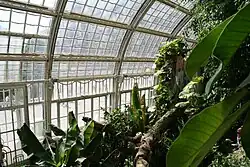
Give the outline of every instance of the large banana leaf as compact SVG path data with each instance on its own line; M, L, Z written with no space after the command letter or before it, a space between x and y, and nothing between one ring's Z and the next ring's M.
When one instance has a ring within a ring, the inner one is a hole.
M50 126L51 130L55 135L56 136L66 136L66 134L63 130L52 124Z
M72 111L68 113L69 128L68 129L67 136L77 137L80 133L80 127L79 129L77 121L76 119Z
M190 120L187 123L176 140L172 145L167 155L167 167L194 167L198 166L201 161L216 142L225 132L239 116L244 111L249 107L250 103L248 103L242 107L239 111L232 113L235 107L244 96L248 93L247 89L243 89L238 92L227 98L223 101L215 105L205 109L199 114L195 116Z
M245 121L242 129L240 134L241 136L242 145L246 154L249 159L250 157L250 132L249 134L250 128L250 112L248 111L247 117Z
M237 50L245 38L249 35L250 31L250 17L249 19L250 11L250 4L248 4L234 15L227 19L209 33L193 50L190 55L187 62L186 67L187 75L191 78L199 69L202 65L206 64L207 59L212 55L216 56L222 61L225 66Z
M211 31L201 42L197 44L195 48L193 49L188 58L186 65L186 72L188 77L191 78L195 75L195 73L199 71L202 66L206 64L209 57L212 56L214 47L215 47L219 36L228 23L230 20L231 22L231 17L227 19L218 26Z
M94 128L94 121L92 121L88 123L83 133L84 137L84 144L85 146L89 144L91 140L92 134L93 136Z
M221 75L220 75L223 68L223 64L219 59L220 63L220 64L215 73L209 80L206 85L205 89L205 93L206 95L209 94L214 82L218 79Z
M90 155L94 153L96 149L100 146L102 139L103 141L103 137L102 133L98 133L88 144L85 148L80 151L80 155L83 157L89 156Z
M54 164L54 161L53 161L51 156L43 147L34 134L26 124L24 124L21 128L17 130L17 133L22 143L23 146L24 144L27 148L29 152L28 154L32 153L35 156L41 160L45 161L50 164Z

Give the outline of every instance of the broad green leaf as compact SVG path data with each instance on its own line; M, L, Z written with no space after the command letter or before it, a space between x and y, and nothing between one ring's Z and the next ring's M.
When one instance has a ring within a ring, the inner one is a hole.
M83 133L85 134L83 134L84 136L84 142L85 146L89 144L90 141L94 131L94 121L90 121L92 122L89 122L85 129Z
M79 129L77 121L72 111L68 113L69 129L68 127L67 133L67 137L77 137L80 133L80 129Z
M205 92L206 95L210 93L212 87L214 82L221 76L222 71L223 67L223 64L219 59L220 63L220 64L215 73L209 80L206 85Z
M231 58L236 52L239 47L249 34L250 32L250 4L248 4L240 10L234 15L232 19L227 25L223 32L222 32L214 50L214 55L220 59L221 60L222 60L224 65L228 64Z
M81 144L77 142L73 145L72 145L68 152L67 159L67 161L65 162L67 165L68 166L75 166L76 161L78 158L80 154Z
M242 145L245 151L247 157L250 158L250 113L249 110L245 121L243 125L243 127L240 134L241 136Z
M22 143L27 146L27 149L37 157L41 160L48 162L46 163L54 164L54 161L53 161L51 156L50 155L43 147L39 141L34 134L26 124L25 124L19 129L18 129L17 133Z
M196 46L192 51L189 56L186 65L186 72L188 77L191 78L195 75L195 73L199 71L201 66L205 65L209 57L212 56L213 52L213 50L215 47L219 37L222 32L228 23L230 20L231 22L232 17L231 17L227 19L214 29L199 43Z
M238 92L227 98L223 101L217 104L212 106L205 109L200 113L195 116L190 120L186 124L182 130L180 135L172 145L167 155L167 167L194 167L198 166L201 161L216 142L232 124L237 118L239 113L240 115L243 111L242 110L235 112L231 115L230 115L233 111L235 107L240 101L248 93L247 89L243 89ZM246 109L246 106L241 109ZM247 106L248 107L250 103L248 103Z
M196 157L191 166L193 166L195 167L199 165L205 157L209 151L210 150L211 150L214 144L230 129L233 124L234 123L239 119L242 114L248 110L250 106L250 102L245 103L242 107L232 114L227 117L224 121L223 123L217 130L210 138L208 142L202 147L205 149L201 149L199 153Z
M245 39L250 33L250 17L249 19L250 11L250 4L248 4L240 10L234 15L230 17L223 22L209 33L193 50L190 55L187 62L186 67L187 75L191 78L198 71L201 66L205 64L208 58L213 55L220 59L223 63L224 67L229 62L231 58L236 52L239 47Z
M94 153L96 149L100 146L101 142L102 142L103 136L101 133L98 133L88 144L85 148L80 151L80 155L83 157L85 157L89 156Z
M63 141L63 138L60 138L56 143L55 158L56 164L59 165L63 163L64 154L65 150L64 148L65 144Z
M66 134L63 130L52 124L51 123L50 127L53 133L57 136L66 136Z

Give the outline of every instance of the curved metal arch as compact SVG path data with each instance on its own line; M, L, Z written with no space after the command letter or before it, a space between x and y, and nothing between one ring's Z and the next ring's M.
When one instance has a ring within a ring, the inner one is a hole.
M47 51L48 60L46 64L45 79L50 79L52 74L52 70L53 60L55 48L57 38L60 25L65 8L68 0L59 0L57 1L56 10L56 16L54 16L52 22L50 32L50 38L48 42L48 46Z
M45 118L45 129L48 131L50 131L51 118L51 107L52 101L53 87L52 74L52 70L54 55L55 47L59 29L63 14L68 0L59 0L57 1L56 10L56 16L53 17L50 32L50 38L48 42L47 51L47 60L45 66L45 81L44 85L45 91L45 100L44 104Z
M169 0L145 0L141 7L138 11L134 18L129 26L131 28L127 29L122 42L118 53L118 58L121 60L115 64L114 74L118 76L119 74L120 76L122 64L124 59L127 48L130 42L132 36L138 27L138 25L152 5L157 1L158 1L174 8L186 14L186 15L177 25L171 34L171 39L174 38L176 38L179 32L181 31L182 27L184 27L192 17L192 16L189 10ZM193 42L191 39L190 42Z
M120 60L120 61L116 63L114 71L115 76L116 75L120 75L122 65L125 54L128 46L133 34L134 34L135 30L140 22L146 14L147 12L153 4L154 4L155 0L145 0L145 1L137 12L137 13L133 19L130 25L129 24L130 28L131 29L127 29L122 42L118 53L118 57Z
M177 24L177 25L174 29L172 33L171 33L173 36L173 38L170 38L170 40L178 36L179 32L188 24L192 17L193 16L187 15Z
M141 7L140 8L137 12L130 25L129 24L129 28L127 29L122 41L121 45L118 52L118 56L119 61L115 63L114 73L115 77L113 81L114 89L115 94L114 92L112 99L112 107L115 108L118 106L120 99L119 93L120 89L120 85L123 79L121 76L121 78L119 77L121 72L122 63L123 63L126 51L133 34L135 32L138 25L145 15L152 5L154 4L155 0L145 0Z

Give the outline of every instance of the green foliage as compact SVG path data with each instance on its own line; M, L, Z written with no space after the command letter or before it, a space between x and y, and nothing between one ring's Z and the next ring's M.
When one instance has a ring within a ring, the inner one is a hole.
M130 112L131 118L131 119L135 125L133 129L134 132L140 132L144 133L146 129L145 129L149 122L148 123L149 118L148 118L149 116L145 102L145 95L144 95L141 97L140 98L138 85L136 82L132 90L131 107L128 108Z
M208 59L208 57L214 55L222 61L224 65L228 64L228 63L231 58L235 53L241 44L247 37L250 31L250 22L246 19L250 13L250 5L246 5L246 6L234 15L230 17L223 22L209 33L192 51L187 62L186 70L189 77L193 76L195 72L199 71L199 69Z
M155 75L158 80L158 84L154 87L156 95L154 98L155 102L155 110L150 121L150 125L152 125L157 121L167 112L178 102L179 107L183 105L190 105L190 113L193 107L192 107L186 98L180 99L179 100L178 95L183 87L183 85L177 85L176 80L177 70L176 66L177 60L181 58L185 58L189 50L187 45L183 39L177 39L170 42L165 42L159 50L159 53L155 62ZM165 166L166 161L165 160L166 156L165 155L173 139L177 137L181 128L186 120L187 120L186 115L184 118L180 118L176 123L172 125L171 129L161 135L161 139L154 147L155 149L153 150L152 157L151 166Z
M132 136L139 132L143 133L147 131L147 127L149 124L150 114L146 105L145 100L145 95L144 95L140 97L139 92L138 84L136 82L132 90L131 106L125 106L124 110L118 108L114 110L110 113L105 112L105 118L107 123L113 126L114 130L119 133L122 132L125 136L129 134Z
M176 83L175 84L176 66L176 61L178 56L185 57L186 57L188 51L187 46L183 40L181 39L177 39L170 42L166 42L159 50L159 55L157 55L157 58L155 62L155 74L158 78L158 85L155 86L156 95L155 99L156 105L156 115L159 116L154 119L158 120L162 115L168 111L171 105L174 100L175 95L179 93L179 91L177 91L175 87Z
M246 2L249 2L249 0L198 0L187 0L190 1L195 2L195 6L192 11L193 15L192 19L191 24L188 30L192 29L196 35L197 36L201 39L206 35L216 26L227 18L231 16L237 12Z
M38 158L43 161L47 162L49 164L54 165L55 163L53 160L52 156L47 152L33 133L25 123L17 132L21 141L22 141L22 147L24 152L29 156L34 156Z
M250 158L250 135L249 131L250 127L250 112L248 112L247 116L243 125L243 127L241 131L241 134L242 138L241 136L242 145L245 151L248 158Z
M196 5L192 11L193 15L189 28L187 28L187 32L191 30L198 36L200 40L205 36L216 26L227 18L234 14L250 0L201 0L203 1L195 0L188 0L191 1L195 1ZM249 56L250 50L249 44L250 40L249 36L242 44L233 57L229 63L228 66L224 66L224 69L219 80L215 84L212 89L213 89L208 98L208 104L216 103L218 102L226 96L230 95L231 91L230 89L234 88L238 85L248 76L250 68L250 60ZM205 82L213 76L215 72L218 67L218 61L214 58L210 58L207 65L203 68L202 75L204 76Z
M205 64L209 57L213 55L213 51L218 41L218 39L227 25L231 20L231 17L229 18L223 22L209 33L202 41L203 42L198 43L196 47L194 48L188 58L188 60L186 66L186 71L189 78L191 78L196 74L194 73L198 72L201 66L205 65Z
M202 111L202 112L195 116L190 120L188 122L182 130L180 135L171 147L168 153L167 158L168 159L167 163L169 167L181 167L198 166L208 152L211 148L216 142L216 141L220 139L227 129L231 127L232 123L239 118L239 117L250 105L250 103L248 103L242 107L239 111L232 113L234 109L243 97L247 95L248 91L244 89L239 92L235 94L221 102ZM181 160L178 161L176 158L180 159L181 156Z
M104 144L107 152L111 152L111 151L119 149L120 154L124 157L120 159L119 166L123 167L124 165L131 166L133 163L133 152L136 146L131 142L128 141L127 138L136 136L137 133L144 133L148 130L151 114L148 110L148 107L146 106L145 95L140 96L139 90L137 82L132 89L131 102L131 106L127 105L121 108L117 108L110 112L105 112L105 116L106 124L112 127L112 134L106 133L104 140Z
M232 153L227 156L225 156L219 153L217 153L216 158L209 166L210 167L249 167L250 165L250 161L245 155L244 151L240 149Z
M225 133L233 124L249 107L250 103L248 98L243 98L248 92L247 88L243 96L239 97L234 93L230 92L231 96L229 98L225 98L228 94L224 93L224 100L220 99L217 101L223 101L213 106L209 107L204 110L199 114L194 117L186 124L178 138L171 147L168 156L168 160L167 162L169 167L174 166L194 166L198 166L209 151L212 147ZM203 51L215 54L215 56L219 57L224 64L227 64L235 53L239 49L242 42L248 35L250 31L247 29L243 29L238 25L245 24L249 24L249 22L245 22L243 18L247 16L250 11L250 5L246 5L245 7L238 12L234 16L229 18L230 19L221 32L214 36L212 35L214 31L221 29L221 25L220 25L201 41L194 50L199 51L200 55L203 55L201 50L207 45L210 49ZM200 68L204 63L192 63L196 65ZM181 156L181 162L174 158ZM205 38L211 38L209 43ZM238 84L234 88L234 90L237 89ZM217 41L214 43L213 37ZM191 61L195 62L194 57ZM241 35L237 34L240 32L242 33ZM231 102L226 100L231 99ZM209 47L209 46L215 45L213 47ZM242 103L246 103L243 106ZM190 68L194 69L192 66ZM199 69L197 67L194 68ZM238 35L235 37L233 36Z
M191 116L198 112L201 104L202 104L203 100L203 98L201 95L203 92L203 77L194 77L183 89L179 94L179 99L183 101L181 102L177 102L179 103L175 104L175 107L180 107L189 106L185 108L185 113Z
M99 132L95 132L94 127L94 122L92 121L87 125L83 131L81 131L77 124L77 121L72 111L68 114L69 122L69 127L66 133L62 130L51 124L51 129L57 137L53 138L47 135L43 142L43 146L38 140L33 133L25 123L18 131L18 134L23 146L23 150L27 155L31 157L32 165L59 167L64 166L68 167L73 166L90 166L94 164L100 166L104 166L106 167L115 165L107 165L108 159L102 161L102 152L101 143L103 139L103 134Z

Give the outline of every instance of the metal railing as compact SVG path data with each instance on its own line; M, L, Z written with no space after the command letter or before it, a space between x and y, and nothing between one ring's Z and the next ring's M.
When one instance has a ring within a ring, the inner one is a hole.
M132 90L134 83L138 83L141 94L145 94L147 106L153 106L153 93L154 77L151 75L132 75L130 76L123 76L119 87L119 91L115 93L114 86L114 81L115 77L111 76L92 78L66 79L59 79L53 81L51 105L51 113L49 119L46 112L45 107L44 93L46 85L44 80L38 81L23 82L8 84L0 84L0 136L1 140L0 145L4 146L1 152L6 156L0 160L4 160L5 165L19 166L27 157L21 149L21 144L18 136L16 132L18 128L20 128L24 122L28 123L31 129L38 138L42 138L44 134L48 122L60 127L65 130L67 129L67 118L68 112L73 111L81 127L85 123L80 119L84 116L89 117L97 121L102 122L104 121L104 111L111 111L114 106L120 106L129 104ZM119 100L114 100L115 97L119 97ZM116 102L119 104L112 104Z

